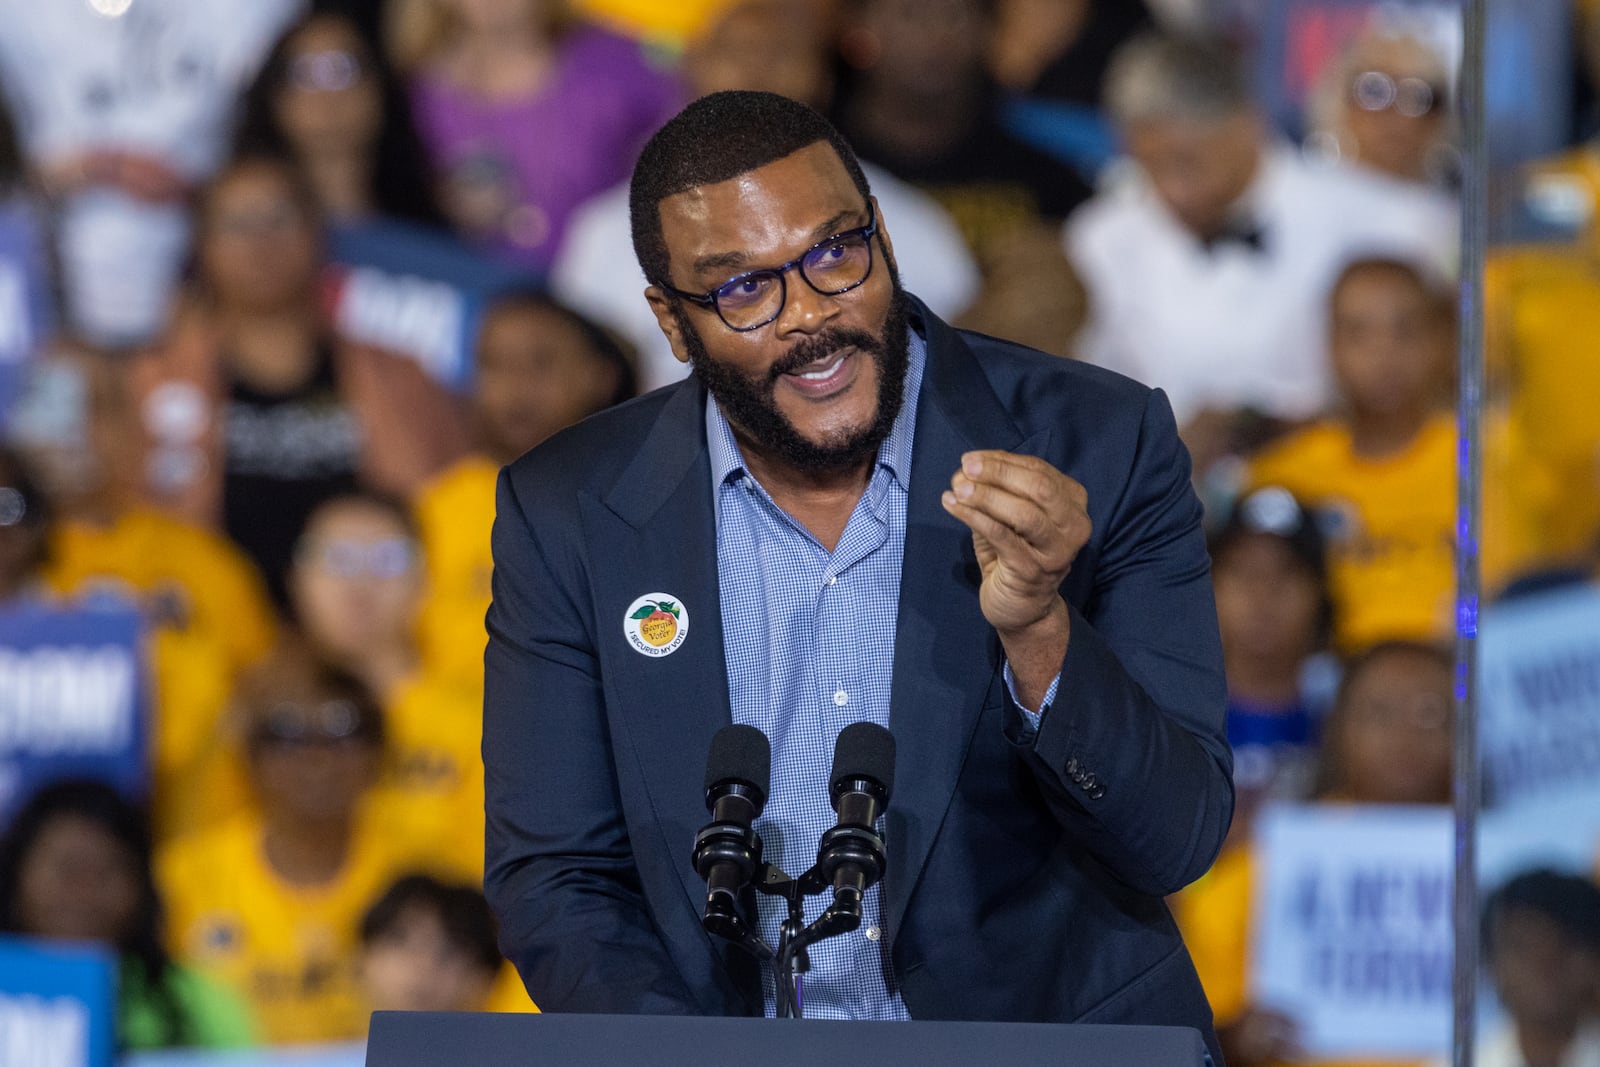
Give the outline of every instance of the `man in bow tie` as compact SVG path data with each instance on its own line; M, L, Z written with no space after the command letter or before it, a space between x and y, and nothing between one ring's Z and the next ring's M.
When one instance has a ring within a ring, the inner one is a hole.
M1325 343L1325 302L1331 283L1347 261L1377 252L1448 272L1456 257L1456 208L1448 198L1340 165L1313 165L1274 133L1255 100L1249 76L1226 47L1199 40L1152 36L1134 41L1117 56L1108 74L1105 99L1128 156L1123 173L1067 221L1066 248L1090 295L1091 321L1079 339L1081 356L1166 391L1199 470L1228 446L1245 412L1291 422L1318 415L1332 398Z

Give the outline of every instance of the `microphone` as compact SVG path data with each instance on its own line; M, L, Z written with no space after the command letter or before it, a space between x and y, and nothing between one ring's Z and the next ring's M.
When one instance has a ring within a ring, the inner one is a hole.
M836 825L821 838L815 872L820 888L831 885L835 901L828 912L837 917L828 923L830 933L854 930L860 924L862 899L867 888L881 879L885 869L884 844L874 826L889 802L894 777L895 741L889 730L870 722L858 722L843 729L836 742L830 782L830 801L839 818Z
M752 827L765 805L770 782L770 741L760 730L748 725L734 724L721 728L713 738L708 753L705 776L705 803L713 819L696 836L692 857L695 870L707 883L707 900L702 923L709 932L741 943L752 935L736 908L739 893L752 880L762 861L762 840Z

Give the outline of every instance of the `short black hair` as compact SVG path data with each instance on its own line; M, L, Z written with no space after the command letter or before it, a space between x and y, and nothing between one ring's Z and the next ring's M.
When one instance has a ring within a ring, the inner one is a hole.
M1391 277L1398 277L1411 286L1421 295L1434 321L1449 324L1455 321L1455 297L1450 285L1425 263L1395 255L1371 254L1351 259L1344 263L1334 281L1327 291L1330 306L1337 299L1352 278L1365 274L1385 274Z
M497 942L497 928L492 911L482 893L471 886L446 884L429 875L411 874L397 880L373 903L362 919L360 933L362 947L368 948L392 932L406 913L418 908L436 917L451 944L458 948L483 971L492 973L498 970L502 961Z
M668 283L670 263L662 232L659 205L662 200L697 187L724 182L778 160L820 141L832 147L864 199L870 196L870 187L852 148L830 122L811 107L775 93L737 90L712 93L691 103L669 121L647 142L633 171L630 187L630 211L634 248L645 278L653 284Z
M1506 915L1513 912L1529 912L1547 919L1559 928L1567 939L1586 951L1600 955L1600 887L1582 876L1546 868L1539 868L1516 875L1492 893L1484 904L1481 934L1485 956L1492 956L1499 947L1499 926Z

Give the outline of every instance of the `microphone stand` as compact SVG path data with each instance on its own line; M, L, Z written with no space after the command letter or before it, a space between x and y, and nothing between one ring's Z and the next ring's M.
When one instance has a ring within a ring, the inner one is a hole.
M713 894L708 900L702 923L707 931L740 946L773 965L775 981L775 1013L778 1018L802 1018L804 974L809 970L808 946L825 939L858 929L862 921L863 890L882 876L885 844L875 830L857 826L838 826L824 835L817 863L797 879L769 862L760 862L751 885L757 892L786 900L788 915L781 923L779 941L775 950L739 912L731 894ZM804 921L804 898L832 889L834 902L809 926ZM841 867L855 870L854 886L841 879ZM758 837L755 856L761 856Z
M776 991L776 1018L803 1018L803 974L809 970L809 960L804 948L811 942L802 939L805 932L803 901L807 893L804 880L793 878L774 865L763 863L755 888L761 893L782 898L787 902L788 915L780 925L780 936L777 948L768 958L773 962Z

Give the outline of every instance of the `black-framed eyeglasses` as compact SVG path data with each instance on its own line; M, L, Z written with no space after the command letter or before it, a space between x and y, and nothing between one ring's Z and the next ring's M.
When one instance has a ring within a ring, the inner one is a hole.
M704 294L689 293L662 282L662 288L679 297L701 306L713 308L730 329L740 332L752 331L768 324L778 317L787 301L786 276L791 269L798 268L801 277L817 293L830 296L840 295L862 285L870 275L873 266L872 239L878 230L874 206L868 201L868 224L826 238L810 248L802 256L776 267L741 273Z

